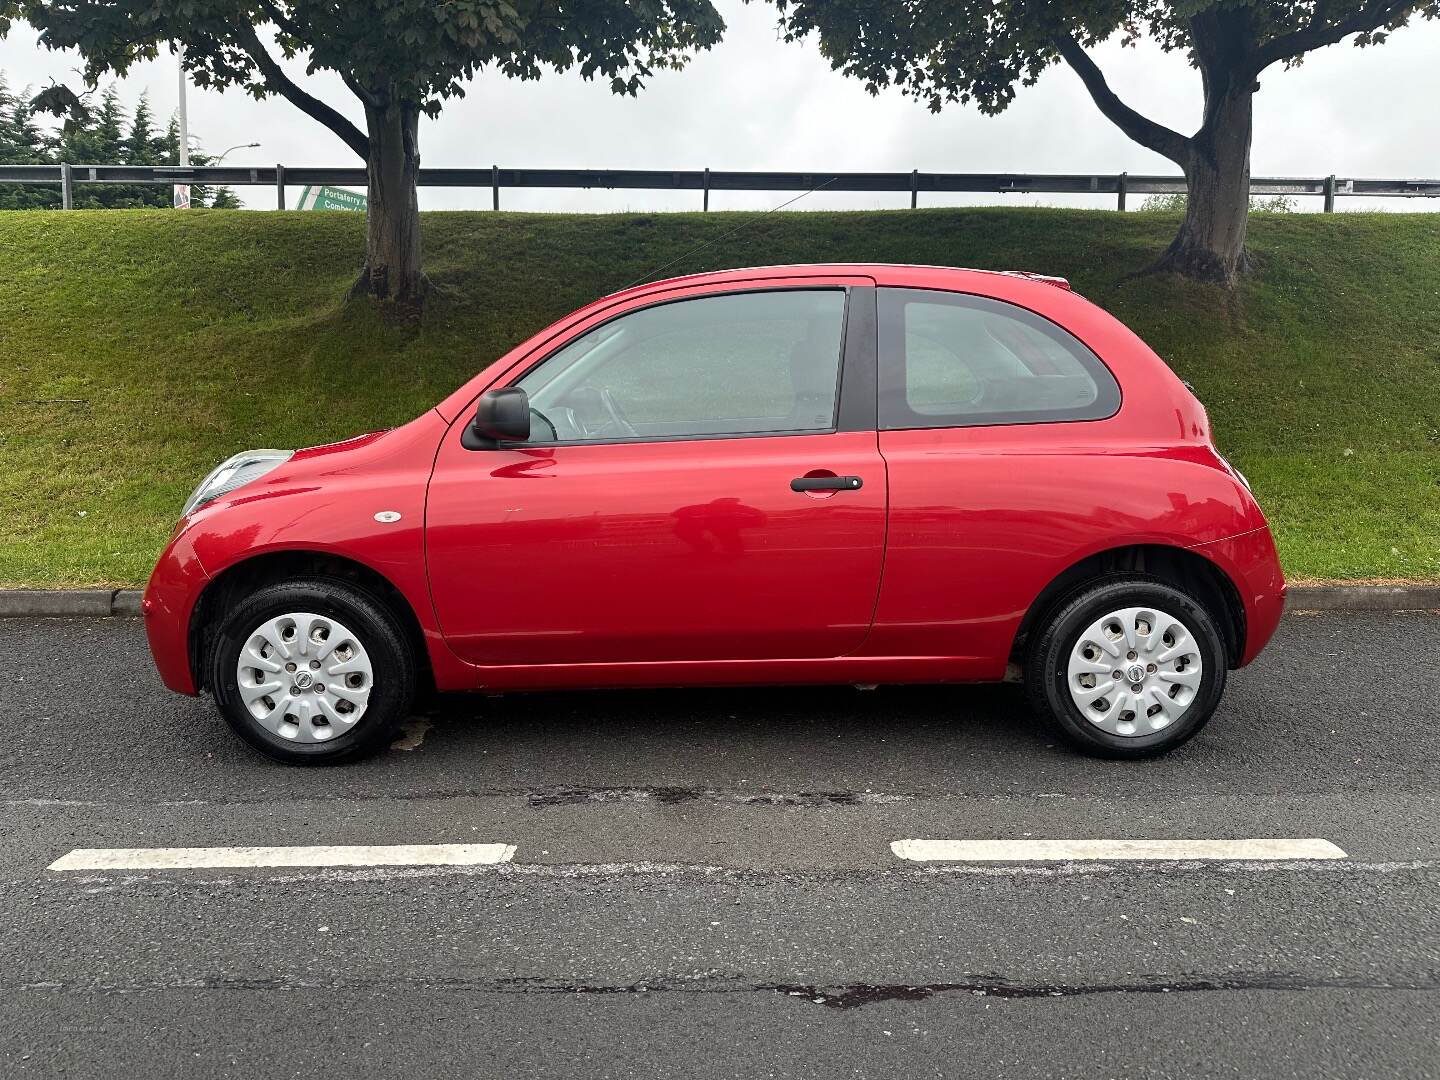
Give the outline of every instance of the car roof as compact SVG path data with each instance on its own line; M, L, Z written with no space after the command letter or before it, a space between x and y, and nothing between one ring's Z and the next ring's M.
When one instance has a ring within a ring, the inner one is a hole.
M1017 278L1039 282L1067 290L1071 288L1067 278L1018 270L992 270L919 264L867 263L817 263L813 264L779 264L735 268L671 277L629 286L603 298L607 301L695 284L713 284L754 279L758 276L769 278L788 278L863 276L871 278L881 285L927 285L955 288L970 276Z

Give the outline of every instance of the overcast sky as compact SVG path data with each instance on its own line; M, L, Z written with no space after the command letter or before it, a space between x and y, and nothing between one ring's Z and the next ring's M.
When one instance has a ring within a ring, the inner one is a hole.
M786 45L777 34L772 7L715 0L729 27L724 40L681 72L657 74L636 99L620 98L572 73L524 83L484 74L436 120L421 120L421 159L425 166L835 170L881 170L1174 173L1171 163L1129 141L1097 112L1078 80L1065 66L1053 68L997 118L952 105L937 115L893 90L871 98L859 83L830 70L813 41ZM1299 69L1267 71L1256 101L1254 174L1440 177L1440 24L1416 22L1377 49L1338 45L1310 55ZM278 97L258 102L241 93L190 89L190 132L212 154L235 144L259 141L260 149L234 151L226 164L351 165L359 161L334 135ZM1189 133L1198 122L1201 84L1184 60L1145 44L1127 50L1111 43L1095 53L1118 94L1159 121ZM699 209L699 193L504 191L504 208L544 210ZM13 88L77 79L78 58L37 48L35 33L21 24L0 45L0 70ZM167 116L177 104L177 65L169 55L137 67L121 86L128 103L145 91L158 112ZM293 78L365 126L354 99L334 75L305 76L302 62L288 65ZM908 194L821 193L803 199L797 208L906 206ZM421 208L489 207L489 191L420 189ZM712 209L767 207L789 196L766 193L712 193ZM947 202L1066 202L1063 196L951 197ZM1386 209L1440 210L1439 200L1385 200ZM252 206L274 206L269 189L236 190Z

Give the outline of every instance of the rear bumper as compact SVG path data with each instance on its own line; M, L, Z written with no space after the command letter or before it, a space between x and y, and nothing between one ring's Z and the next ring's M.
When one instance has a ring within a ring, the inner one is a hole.
M190 620L195 602L208 580L208 576L196 555L186 533L182 531L173 538L158 561L143 595L141 605L148 642L155 665L165 686L174 691L193 696L198 693L190 662L189 638Z
M1225 572L1239 592L1245 613L1244 646L1236 667L1242 667L1252 662L1273 636L1284 610L1286 585L1273 538L1267 526L1240 535L1198 546L1190 549L1209 558Z

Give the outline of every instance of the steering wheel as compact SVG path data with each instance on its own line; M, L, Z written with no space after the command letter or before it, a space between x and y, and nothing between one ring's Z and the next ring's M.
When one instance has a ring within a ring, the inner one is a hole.
M630 423L607 387L598 387L599 398L612 423L627 437L638 437L639 433Z

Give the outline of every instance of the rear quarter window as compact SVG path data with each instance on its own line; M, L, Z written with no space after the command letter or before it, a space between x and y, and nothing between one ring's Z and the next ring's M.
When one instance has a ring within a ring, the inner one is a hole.
M879 293L879 421L882 429L895 429L1017 424L1103 419L1114 414L1120 405L1120 388L1110 371L1083 343L1054 323L1021 307L987 298L928 290L889 288Z

